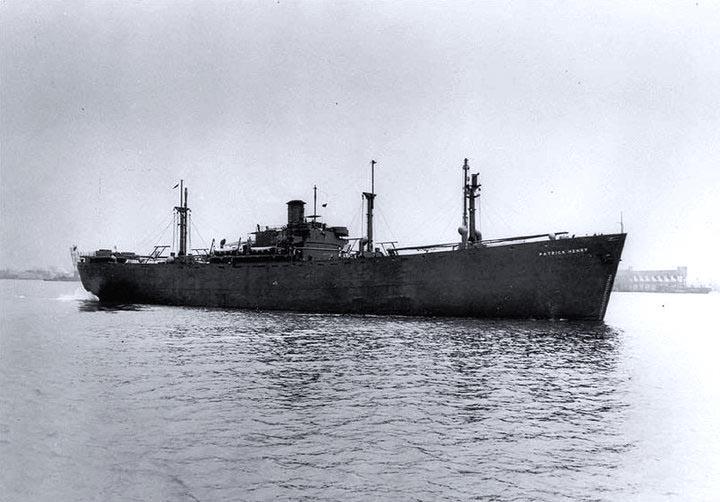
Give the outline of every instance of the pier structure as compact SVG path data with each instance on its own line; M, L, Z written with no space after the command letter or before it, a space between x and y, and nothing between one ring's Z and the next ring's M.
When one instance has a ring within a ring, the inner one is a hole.
M672 270L635 270L631 269L618 271L615 281L615 290L625 292L665 292L671 290L679 290L687 288L687 267L682 266Z

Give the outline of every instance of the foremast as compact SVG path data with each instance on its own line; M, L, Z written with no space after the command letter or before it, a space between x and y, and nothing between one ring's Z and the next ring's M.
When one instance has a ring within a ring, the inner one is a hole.
M479 213L479 206L476 202L480 195L481 186L478 181L479 173L475 173L468 177L469 166L468 159L465 157L463 165L463 205L462 224L458 229L462 239L461 248L471 246L478 242L482 242L482 236L477 221L480 217L475 214Z

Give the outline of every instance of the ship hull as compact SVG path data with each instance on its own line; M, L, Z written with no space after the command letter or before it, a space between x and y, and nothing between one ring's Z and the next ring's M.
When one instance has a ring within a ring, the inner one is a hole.
M626 235L616 234L489 246L479 246L463 250L423 253L410 255L311 261L223 264L198 262L145 264L80 262L78 268L83 286L104 302L138 303L313 312L521 318L558 318L592 320L603 320Z

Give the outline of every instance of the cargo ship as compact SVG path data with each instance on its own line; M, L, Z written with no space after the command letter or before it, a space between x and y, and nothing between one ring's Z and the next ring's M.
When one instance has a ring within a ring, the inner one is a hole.
M174 208L178 227L177 253L165 254L171 246L158 246L148 255L104 249L79 255L77 266L83 286L102 302L153 304L351 314L385 314L419 316L603 320L627 234L575 236L560 232L484 240L476 224L480 186L477 173L470 175L467 158L462 165L463 212L456 242L397 248L396 243L375 243L373 232L373 214L375 205L374 176L375 161L371 161L371 192L363 192L367 220L365 236L350 239L347 226L331 226L318 220L316 191L312 215L306 216L304 200L287 201L287 223L277 227L257 227L247 239L228 244L223 240L206 250L188 250L188 191L180 182L180 204Z

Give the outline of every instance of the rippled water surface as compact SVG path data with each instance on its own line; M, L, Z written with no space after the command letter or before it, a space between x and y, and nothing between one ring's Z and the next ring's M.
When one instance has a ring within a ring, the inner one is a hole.
M586 323L312 315L140 306L105 308L85 298L78 283L0 280L0 500L114 500L716 500L720 491L720 392L718 363L720 295L613 294L605 324Z

